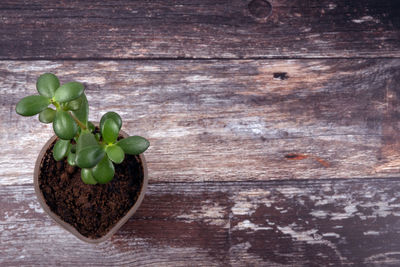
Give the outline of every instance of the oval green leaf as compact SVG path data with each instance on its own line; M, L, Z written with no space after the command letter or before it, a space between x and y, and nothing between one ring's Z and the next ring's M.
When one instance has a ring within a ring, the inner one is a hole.
M48 107L48 106L51 102L49 98L39 95L32 95L23 98L17 103L16 107L16 111L19 115L26 116L32 116L39 113Z
M77 152L75 160L77 165L81 168L91 168L93 167L100 162L103 157L104 157L105 153L103 148L99 146L90 146L82 149Z
M131 136L118 141L117 145L121 147L126 154L137 155L138 155L146 151L150 144L148 140L140 136Z
M76 99L69 102L68 101L67 107L69 110L74 111L78 110L79 109L82 102L82 97L80 97Z
M70 142L69 140L65 140L59 139L56 143L53 148L53 156L56 161L62 160L67 154L67 153L69 150Z
M47 108L45 109L39 113L39 121L43 123L49 123L53 122L54 119L56 114L56 111L50 108Z
M76 161L75 160L76 158L76 154L72 152L72 147L71 150L67 157L67 161L69 165L74 166L76 165Z
M97 182L93 176L91 170L89 169L81 169L81 177L82 181L86 184L90 184L92 185L97 184Z
M76 134L78 130L78 126L71 116L67 111L59 110L58 110L54 119L53 124L53 129L57 136L61 138L61 139L68 140L72 139Z
M61 103L70 101L76 99L81 96L84 90L84 85L78 82L67 82L69 83L64 84L57 89L54 95L54 100Z
M122 124L122 120L120 116L115 112L106 112L102 117L100 121L100 127L101 133L105 122L107 119L111 119L115 121L117 123L118 127L118 132L121 128Z
M86 125L88 121L89 108L87 99L85 94L83 92L80 98L81 98L81 103L79 109L75 111L72 111L72 114L77 117L79 121Z
M94 177L100 184L103 184L107 183L113 179L115 171L113 163L107 158L109 157L105 157L92 169L92 173Z
M58 79L54 74L50 73L46 73L42 75L37 79L36 87L39 94L48 98L52 98L59 87L60 83Z
M120 147L116 145L111 145L106 148L106 152L109 159L115 163L119 164L123 162L125 155L125 154L121 147Z
M83 132L79 137L77 141L77 152L87 147L97 146L100 147L99 143L96 140L93 134L92 133L84 132Z
M117 124L113 119L109 118L104 122L102 130L102 136L104 141L108 144L113 144L117 139L119 132L119 128Z

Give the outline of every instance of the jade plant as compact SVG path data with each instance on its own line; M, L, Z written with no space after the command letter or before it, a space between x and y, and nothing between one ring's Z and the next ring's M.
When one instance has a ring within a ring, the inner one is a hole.
M136 155L143 153L149 146L149 141L142 137L138 136L132 136L118 140L119 133L122 125L122 119L116 112L108 112L103 115L100 121L98 130L92 122L88 121L89 108L87 99L84 92L84 85L78 82L69 82L60 86L59 79L53 74L49 73L45 73L38 78L36 85L39 95L33 95L22 98L16 106L16 112L23 116L32 116L39 114L39 121L43 123L52 123L53 129L58 138L53 148L53 156L56 161L64 160L66 158L69 165L81 167L81 176L84 183L88 184L107 183L113 179L115 172L114 164L119 164L123 162L125 154Z

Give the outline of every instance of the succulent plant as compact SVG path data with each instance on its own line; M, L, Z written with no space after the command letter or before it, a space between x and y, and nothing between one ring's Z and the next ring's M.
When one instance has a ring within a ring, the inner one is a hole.
M39 121L43 123L52 123L54 132L59 137L53 148L53 156L56 161L64 160L66 158L69 165L81 167L81 176L84 183L88 184L107 183L113 179L115 172L114 164L119 164L123 162L125 154L136 155L143 153L149 146L149 141L142 137L138 136L132 136L118 140L119 133L122 125L122 119L116 112L108 112L103 115L100 121L98 133L94 124L88 120L89 108L87 99L84 92L84 85L78 82L70 82L60 85L59 79L53 74L49 73L45 73L38 78L36 85L39 95L33 95L22 98L16 105L16 112L23 116L32 116L39 114Z

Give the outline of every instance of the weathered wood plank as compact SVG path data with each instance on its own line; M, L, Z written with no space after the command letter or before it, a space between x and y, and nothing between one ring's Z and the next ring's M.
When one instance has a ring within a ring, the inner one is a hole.
M292 266L329 265L337 266L350 264L363 265L400 265L400 184L398 179L359 179L355 180L325 180L303 181L182 183L151 184L144 201L137 213L110 241L97 245L91 245L83 243L59 227L43 212L36 199L32 185L0 187L0 265L69 264L113 266L118 265L153 265L186 266L195 264L201 266L256 266L287 264Z
M2 145L0 156L0 184L22 184L31 183L34 162L43 144L52 134L52 126L40 124L36 119L18 116L14 110L16 102L24 96L35 93L35 80L42 72L53 72L60 76L62 82L77 80L85 83L91 108L90 118L97 122L106 111L113 110L119 112L124 120L123 129L132 135L136 134L144 136L150 140L151 146L146 154L151 182L174 181L211 181L323 178L383 177L397 176L400 169L400 142L399 115L400 83L399 60L394 59L342 60L254 60L232 61L115 61L100 62L92 61L0 61L0 113L0 141ZM306 153L309 157L299 160L293 160L293 153L299 159Z
M43 0L29 1L2 0L0 4L0 59L42 58L49 59L87 58L256 58L295 57L307 58L324 57L400 57L400 4L396 1L365 0L359 1L331 0L269 0L273 11L267 19L268 6L264 0L205 0L201 1L181 0L134 1L122 0L110 2L106 1L47 1Z

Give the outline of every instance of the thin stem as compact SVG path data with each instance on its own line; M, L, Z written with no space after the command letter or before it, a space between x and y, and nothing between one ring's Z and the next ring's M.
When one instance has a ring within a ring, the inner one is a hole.
M86 130L87 128L80 120L71 113L69 113L74 120L80 127L82 130Z
M57 108L55 109L60 109L60 105L55 101L51 101L51 103Z

